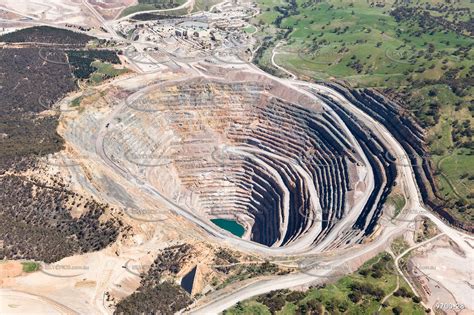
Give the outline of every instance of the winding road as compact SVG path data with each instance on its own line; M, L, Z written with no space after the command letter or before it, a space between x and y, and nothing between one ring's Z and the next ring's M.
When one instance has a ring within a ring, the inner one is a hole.
M230 307L239 301L273 290L312 284L316 282L324 281L329 274L339 266L349 265L354 261L364 260L384 250L390 243L392 239L410 229L410 222L400 222L396 225L388 224L376 240L370 243L355 247L338 256L314 258L310 264L323 263L331 267L326 269L318 267L305 269L305 271L288 275L255 281L236 291L227 293L218 292L216 297L208 304L196 307L191 314L216 314ZM347 100L339 93L325 86L294 80L280 79L264 72L252 65L245 65L248 70L263 74L303 93L309 88L335 99L370 128L372 132L384 140L395 153L400 162L398 166L401 181L407 196L408 201L403 210L414 209L418 211L402 211L401 215L407 221L413 220L417 214L421 214L429 218L437 225L441 232L454 240L464 251L470 251L463 239L468 235L453 229L423 207L421 199L407 155L396 140L383 125L373 119ZM216 228L200 218L187 209L177 204L149 185L138 180L114 163L105 152L103 143L107 130L107 124L112 123L116 114L123 110L126 103L116 108L103 123L97 138L96 147L97 152L104 162L114 169L134 185L163 202L176 214L186 218L205 230L210 236L225 242L231 246L263 255L269 257L296 255L303 257L313 254L320 253L322 248L336 238L338 233L332 233L320 244L313 248L270 248L248 241L237 238ZM140 97L152 87L148 87L137 92L132 97ZM343 223L335 228L341 230L347 225ZM199 73L208 79L213 79L209 76ZM352 223L348 218L347 224Z
M127 15L114 20L112 21L115 22L126 20L132 18L137 15L141 14L150 13L159 13L168 12L194 6L195 0L187 0L187 1L180 5L176 7L165 9L160 9L150 10L140 11L133 13ZM86 1L88 0L84 0L82 1Z
M394 225L386 226L382 234L374 241L368 244L362 249L357 247L344 257L338 256L329 262L333 267L359 259L363 257L373 256L387 247L392 239L408 230L410 220L414 221L418 213L431 219L443 234L451 238L466 252L472 253L472 249L464 242L464 238L470 236L449 226L432 213L425 209L422 204L420 194L406 153L401 146L386 128L352 104L339 93L327 87L301 81L273 78L293 87L302 86L308 87L327 95L343 104L348 110L366 123L370 127L372 132L382 137L389 145L401 162L398 167L408 201L403 210L415 209L419 212L411 211L407 214L405 210L400 215L407 220ZM312 284L318 280L317 275L322 277L329 271L319 269L311 270L312 277L305 273L292 274L274 279L257 281L239 290L217 298L211 302L192 311L191 314L216 314L230 307L240 301L274 290ZM318 247L311 251L318 251ZM332 241L329 237L327 242ZM265 75L272 77L269 73Z
M233 292L221 291L211 293L206 299L210 302L197 304L190 314L216 314L232 306L238 302L273 290L304 286L324 281L336 270L343 268L352 271L359 262L367 259L386 249L394 238L409 230L410 222L419 214L428 217L438 228L442 234L409 249L396 258L396 265L399 272L398 261L405 253L441 236L447 236L472 258L472 248L464 241L469 235L451 227L424 207L407 154L402 147L384 126L351 103L338 92L328 87L298 80L297 76L276 64L275 57L277 53L274 48L271 59L273 65L291 76L291 79L282 79L267 73L252 64L242 64L238 66L244 70L265 76L313 99L318 99L310 90L323 94L333 99L370 128L371 132L379 137L389 146L400 162L397 166L399 174L397 181L401 183L407 198L407 202L400 215L406 220L392 224L388 221L374 241L361 245L357 245L350 249L323 255L322 250L337 238L340 232L352 225L365 201L363 198L346 217L336 226L328 237L316 246L311 246L307 238L293 247L268 247L236 237L223 231L161 193L157 189L137 178L115 162L106 152L104 142L118 114L128 106L125 101L115 107L108 117L101 122L95 144L95 150L98 156L105 165L119 174L132 186L137 187L144 193L160 201L173 212L200 227L212 238L232 247L248 251L273 259L291 256L295 259L305 259L300 272L279 276L274 276L263 279L257 279ZM170 9L138 12L113 21L106 21L86 0L82 0L83 4L93 13L107 31L117 40L127 44L134 43L120 37L113 28L113 24L141 13L150 13L176 10L194 5L194 0L189 0L180 6ZM207 79L215 79L192 65L194 62L175 62L183 68ZM52 305L57 310L65 314L76 313L67 307L44 300ZM136 92L132 97L138 98L154 87L146 87ZM369 192L372 186L372 171L369 166L367 170ZM241 154L250 154L241 148L234 149ZM230 66L222 65L225 69L233 69L236 65ZM362 150L353 138L357 150ZM5 293L0 291L0 295L10 294L11 290ZM340 118L334 115L339 122ZM128 60L133 65L133 60Z
M400 222L395 225L387 225L377 239L370 243L358 246L339 255L333 255L329 260L327 256L313 258L311 264L322 263L332 267L326 269L318 267L306 269L302 272L266 279L258 279L234 292L217 292L211 295L212 301L204 305L199 305L189 313L194 314L216 314L230 307L238 302L272 290L289 288L324 281L338 266L349 265L354 261L365 260L375 255L388 247L392 239L410 229L408 222ZM391 148L400 162L398 166L401 181L408 200L404 210L414 209L434 222L443 234L451 238L464 250L469 251L464 240L468 235L454 229L424 208L409 161L408 156L401 146L385 127L351 103L339 93L328 87L298 80L294 74L282 70L290 75L293 79L281 79L265 72L251 64L240 65L248 70L268 77L309 96L316 99L307 89L322 93L337 101L364 123ZM155 189L133 178L114 164L112 160L108 158L103 149L103 138L106 132L105 125L113 121L114 115L121 108L117 108L104 123L98 137L96 148L99 155L109 166L114 168L125 177L129 178L134 185L141 186L144 191L153 195L166 203L173 212L188 219L206 230L210 237L218 238L232 246L270 257L292 255L298 254L303 257L320 253L322 248L334 240L338 233L333 233L316 247L304 250L292 251L287 248L270 248L234 237L217 229L181 206L168 199ZM335 227L336 231L344 229L357 216L357 211L352 211L353 217L349 215L346 221ZM195 66L182 62L183 68L192 68L200 75L208 79L213 79ZM413 220L416 216L415 211L402 211L401 215L408 221ZM140 97L146 90L136 92L135 97ZM272 61L276 67L274 60L276 52L273 50Z

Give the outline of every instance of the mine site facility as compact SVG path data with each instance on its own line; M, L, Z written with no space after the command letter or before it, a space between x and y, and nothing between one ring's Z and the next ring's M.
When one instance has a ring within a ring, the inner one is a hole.
M0 5L0 29L4 34L29 26L48 26L80 32L107 42L106 48L117 51L125 73L94 85L81 86L56 102L48 111L59 113L58 133L64 140L64 150L42 157L39 165L47 174L67 179L70 189L114 206L107 216L130 227L119 240L97 251L82 252L51 263L43 262L40 272L14 277L17 266L13 263L0 281L1 313L15 311L7 305L17 305L17 313L100 314L114 314L116 301L130 295L139 287L142 275L152 264L158 250L183 243L192 244L196 250L175 277L182 280L190 271L197 274L189 291L196 299L179 313L200 314L217 314L247 299L279 289L303 289L332 281L357 270L368 260L387 250L395 239L417 232L423 219L429 220L438 233L420 243L413 242L401 253L392 253L395 266L394 274L408 283L416 295L424 298L423 306L433 309L440 301L463 304L462 315L474 311L473 280L474 239L471 225L461 226L444 217L433 202L433 174L424 155L425 134L416 121L407 116L399 116L400 105L374 90L353 89L342 83L303 80L277 63L273 55L270 62L286 75L277 76L256 66L252 61L262 44L247 28L253 27L248 20L261 12L255 3L246 1L209 2L207 11L197 10L198 0L183 1L174 9L167 8L120 14L132 1L75 1L71 0L15 1L5 0ZM246 279L240 284L220 288L211 285L214 265L210 252L219 246L241 253L240 260L229 264L245 264L247 256L254 263L270 262L285 272ZM71 48L38 43L42 63L61 67L63 52ZM400 211L386 201L392 192L403 196L406 202ZM412 271L408 277L399 268L399 262L410 251ZM165 14L174 10L180 10L173 17ZM240 234L230 231L229 225L240 230Z

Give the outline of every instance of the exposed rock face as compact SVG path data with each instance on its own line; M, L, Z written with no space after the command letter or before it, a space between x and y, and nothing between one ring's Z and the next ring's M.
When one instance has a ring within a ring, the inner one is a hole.
M382 208L387 197L390 193L394 185L397 174L396 166L388 152L389 152L381 140L365 131L358 120L356 119L338 104L322 94L318 95L333 108L345 123L353 135L358 139L374 173L374 188L370 195L368 200L354 225L355 228L364 230L366 235L371 234L381 214Z
M402 146L408 155L423 202L430 207L450 223L465 230L474 232L474 225L464 222L458 220L445 209L445 202L443 197L439 193L435 184L433 174L433 170L425 142L425 136L422 128L418 125L414 119L407 115L402 115L400 106L373 90L366 89L358 90L348 89L343 86L334 84L330 84L331 87L339 92L358 107L383 124ZM396 157L389 157L389 161L397 163Z
M295 252L317 245L321 248L344 247L361 241L373 232L381 213L382 207L397 178L396 165L383 141L367 131L367 127L340 104L331 99L303 89L295 89L264 76L239 70L219 72L221 68L210 66L208 71L209 77L184 78L159 83L137 91L120 104L118 99L102 100L113 105L113 112L109 113L88 110L70 124L83 127L75 129L75 133L65 130L65 136L71 144L99 157L107 167L133 183L147 196L164 200L172 207L186 212L186 217L203 227L207 223L215 234L220 230L209 221L214 218L233 219L247 228L243 238L270 247L292 247ZM100 132L96 129L105 113L108 123Z
M388 159L382 143L364 131L364 127L336 103L322 97L315 98L288 88L277 82L255 75L234 74L231 80L195 78L159 84L130 97L119 115L119 123L112 125L104 142L104 153L120 168L158 190L163 196L203 218L233 218L245 226L250 232L246 234L251 240L269 246L289 246L304 239L307 245L318 243L338 222L344 218L357 202L366 199L353 223L356 230L340 239L359 240L373 231L385 199L394 183L396 168ZM373 170L373 185L367 181L367 162Z

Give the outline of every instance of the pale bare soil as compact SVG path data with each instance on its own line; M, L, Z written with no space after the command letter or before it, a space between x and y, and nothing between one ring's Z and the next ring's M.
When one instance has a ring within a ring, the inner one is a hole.
M21 1L9 0L5 0L1 2L0 8L16 14L28 19L57 24L76 24L84 26L93 26L98 25L96 20L92 15L82 4L81 0L43 0L39 1L35 0Z
M106 1L100 0L87 0L106 20L110 20L120 15L121 11L127 7L137 4L139 2L136 0L110 0Z
M67 180L72 190L82 194L91 195L112 205L117 211L106 215L119 217L131 230L121 235L116 243L101 251L65 258L55 264L43 265L41 271L28 274L23 273L19 262L0 263L0 313L75 314L111 314L114 305L105 298L107 292L117 301L129 295L139 286L139 273L147 270L160 249L185 242L194 246L193 258L184 264L180 272L172 279L177 282L194 267L198 266L193 294L206 292L215 274L212 267L213 251L219 247L240 248L247 254L246 249L268 253L269 249L264 250L254 244L236 241L230 237L218 239L187 218L171 211L169 203L144 192L140 180L148 180L151 187L157 188L173 197L175 192L180 198L180 184L172 167L161 166L160 171L136 172L134 178L120 172L125 162L118 163L114 170L99 157L101 132L107 131L106 123L121 125L120 119L127 119L139 114L127 112L126 116L113 115L121 110L125 99L151 83L187 79L192 75L210 74L231 80L247 80L259 73L261 81L269 79L249 65L246 73L236 70L239 66L232 65L225 68L201 64L192 65L177 61L169 65L148 65L138 58L135 67L139 72L155 72L129 75L97 88L72 95L66 99L64 107L83 92L87 94L78 111L65 111L62 115L58 131L66 140L66 150L51 159L76 162L72 167L44 162L49 172ZM473 282L472 249L468 252L464 243L458 247L443 239L417 249L410 261L419 268L420 272L409 278L426 289L424 295L432 307L438 302L449 303L461 303L472 311ZM133 0L89 1L88 5L79 0L64 0L24 1L4 0L0 5L5 10L4 17L13 16L56 24L74 23L96 27L101 25L101 19L110 19ZM409 223L397 222L393 226L384 221L365 244L351 245L349 250L332 251L325 258L319 247L307 253L318 255L307 260L326 260L332 264L347 263L347 271L352 271L369 258L386 249L392 236L409 228ZM300 287L315 282L324 282L324 278L298 273L268 280L256 279L247 280L243 289L241 283L232 285L209 296L205 302L215 302L207 310L222 310L222 301L230 305L242 299L278 288ZM351 176L357 178L353 192L348 194L352 204L356 205L371 188L371 175L367 168L361 166L351 170ZM411 206L421 208L411 170L404 168L399 178L411 196ZM279 80L285 87L280 90L280 96L296 102L294 90L290 89L291 83ZM368 126L386 136L392 145L394 141L386 130L372 122ZM438 220L436 224L454 239L463 239ZM157 126L144 124L139 131L149 132ZM320 86L318 92L331 94L328 88ZM141 113L141 119L146 122L150 115ZM328 239L328 244L337 238L337 234ZM396 154L404 155L401 147ZM279 254L288 254L285 248ZM80 210L72 215L81 215Z
M414 268L410 275L410 279L415 283L418 290L427 300L427 304L434 310L438 303L457 304L462 304L465 308L460 314L471 314L474 310L473 291L474 279L474 264L471 256L460 249L457 244L444 237L417 249L410 254L409 267L412 263Z

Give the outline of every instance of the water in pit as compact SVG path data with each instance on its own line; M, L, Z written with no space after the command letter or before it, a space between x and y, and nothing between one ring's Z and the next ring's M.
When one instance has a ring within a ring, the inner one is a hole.
M211 222L223 229L224 229L237 236L240 237L245 233L245 228L234 220L222 219L211 219Z
M191 294L192 292L194 280L197 268L197 266L195 266L192 270L183 277L181 281L181 287L189 293Z

